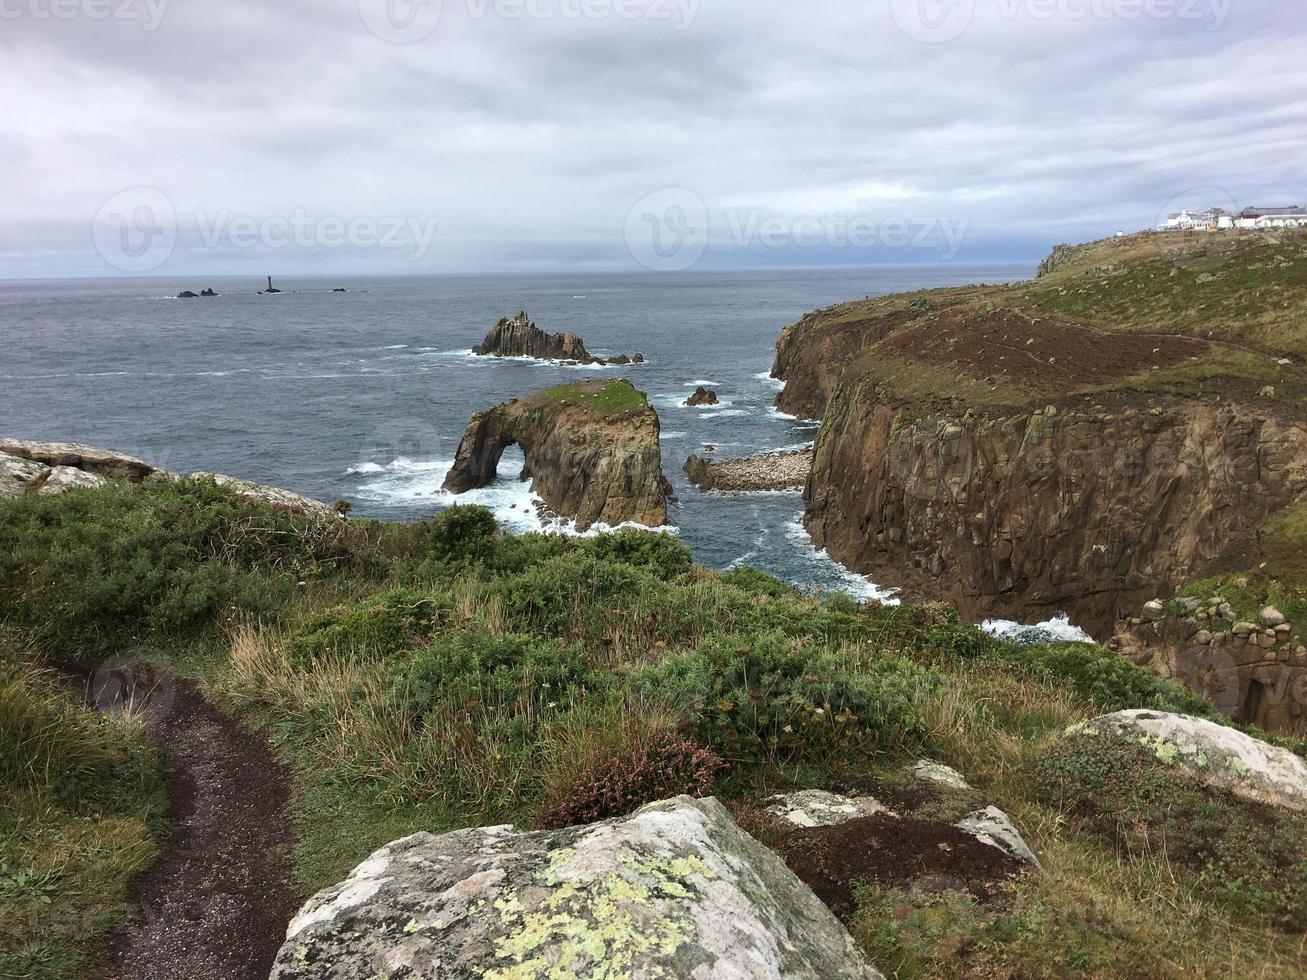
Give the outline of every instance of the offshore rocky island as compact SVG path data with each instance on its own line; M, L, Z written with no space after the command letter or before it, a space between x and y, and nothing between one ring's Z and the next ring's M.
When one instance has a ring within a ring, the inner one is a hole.
M720 492L803 488L809 533L843 563L908 591L902 607L803 593L753 568L703 569L672 535L604 526L669 520L656 412L628 380L596 380L529 394L472 416L445 484L455 494L489 484L508 445L519 445L539 496L588 536L505 535L484 508L458 506L413 526L358 520L336 507L225 477L171 474L140 460L80 445L0 439L0 818L0 976L357 977L1197 977L1302 975L1307 857L1304 691L1307 555L1307 236L1166 234L1060 247L1034 281L882 297L817 311L783 332L777 346L778 409L823 422L813 448L743 460L690 458L694 482ZM580 337L544 334L524 316L498 324L478 352L592 363ZM1063 609L1106 642L1012 644L970 625L986 614L1039 619Z

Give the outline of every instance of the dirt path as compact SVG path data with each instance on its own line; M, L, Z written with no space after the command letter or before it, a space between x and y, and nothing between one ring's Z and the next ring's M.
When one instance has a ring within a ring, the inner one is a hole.
M161 706L146 723L165 756L171 833L162 843L162 858L136 885L137 916L117 931L102 975L120 980L265 980L298 901L288 886L293 835L286 809L290 791L290 778L267 745L204 699L190 682L167 680Z

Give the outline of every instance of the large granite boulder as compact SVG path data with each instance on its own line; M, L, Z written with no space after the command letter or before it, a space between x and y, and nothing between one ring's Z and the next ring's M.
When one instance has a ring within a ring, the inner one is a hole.
M580 531L597 524L616 526L629 522L655 528L666 523L670 487L661 470L660 425L658 416L643 394L624 380L600 380L556 387L473 415L458 447L455 463L446 477L444 488L457 495L488 485L496 478L498 464L505 449L515 444L521 447L527 464L522 477L533 478L535 490L554 513L574 519Z
M77 443L32 441L0 436L0 453L26 460L48 467L71 467L101 476L136 479L142 479L156 472L156 467L139 459L115 452Z
M646 807L631 816L580 828L532 833L501 827L408 837L376 852L344 882L313 897L291 923L271 974L272 980L423 977L530 978L694 978L700 980L764 980L770 978L865 980L881 977L861 956L836 918L773 853L739 829L719 802L684 797Z
M1224 789L1244 798L1307 812L1307 762L1293 753L1214 722L1182 715L1146 710L1129 710L1101 717L1075 726L1067 732L1070 737L1119 737L1142 743L1163 763L1206 785Z

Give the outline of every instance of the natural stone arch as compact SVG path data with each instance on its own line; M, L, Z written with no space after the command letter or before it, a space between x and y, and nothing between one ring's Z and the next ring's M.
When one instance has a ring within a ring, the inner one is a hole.
M617 525L630 522L653 527L666 524L669 486L662 473L658 417L643 395L627 382L620 380L564 385L475 414L470 421L443 487L456 495L489 485L497 477L500 460L509 446L520 446L525 459L523 478L533 478L535 489L550 508L562 515L574 518L582 531L596 524Z

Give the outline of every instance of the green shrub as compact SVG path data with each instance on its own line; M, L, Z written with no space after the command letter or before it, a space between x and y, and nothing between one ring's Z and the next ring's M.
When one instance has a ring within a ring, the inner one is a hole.
M794 596L797 592L794 588L775 577L752 567L743 566L728 571L721 576L722 580L740 591L751 594L779 598Z
M1301 814L1240 800L1224 790L1205 787L1163 766L1148 749L1126 739L1110 737L1083 737L1062 741L1031 765L1030 778L1037 799L1073 817L1082 830L1091 830L1112 841L1122 853L1134 859L1164 850L1172 864L1183 867L1192 886L1201 895L1253 924L1269 920L1285 931L1300 933L1307 929L1307 836L1302 833Z
M114 480L103 487L55 497L31 495L0 503L0 616L27 628L32 639L68 661L90 663L155 631L193 632L234 610L257 615L282 606L293 596L297 581L348 568L368 575L385 569L367 532L340 519L298 515L219 487L210 479L139 485Z
M1091 702L1104 714L1129 709L1151 709L1208 718L1217 716L1210 701L1172 681L1164 679L1101 646L1078 642L1022 647L1005 644L995 645L993 657L1008 667L1039 680L1050 680L1065 685L1077 696Z
M694 653L674 657L635 676L634 683L652 693L675 698L687 711L702 741L731 761L767 759L777 761L799 760L818 763L850 763L875 755L893 755L920 747L926 736L915 709L915 699L932 678L924 669L901 659L877 660L867 670L849 673L839 659L811 651L774 634L706 639Z
M353 654L390 656L423 644L450 607L449 596L428 596L407 589L378 594L355 604L338 608L313 617L288 634L283 644L294 662L305 662L331 654Z
M646 570L663 581L672 581L693 569L693 556L688 548L670 535L647 530L626 529L585 539L580 550L604 562L618 562Z
M394 687L415 720L419 721L436 707L483 708L502 713L519 714L560 700L576 687L596 682L581 652L556 642L525 636L495 636L480 632L460 632L441 636L404 663L393 668Z
M517 626L525 630L558 633L573 629L589 637L601 634L610 610L649 600L661 593L663 584L649 572L621 562L606 561L585 553L566 553L530 567L523 574L504 579L501 588L505 611Z
M484 507L458 505L441 512L432 523L429 534L429 548L431 557L438 562L453 565L473 566L483 564L493 557L500 528L492 513Z

